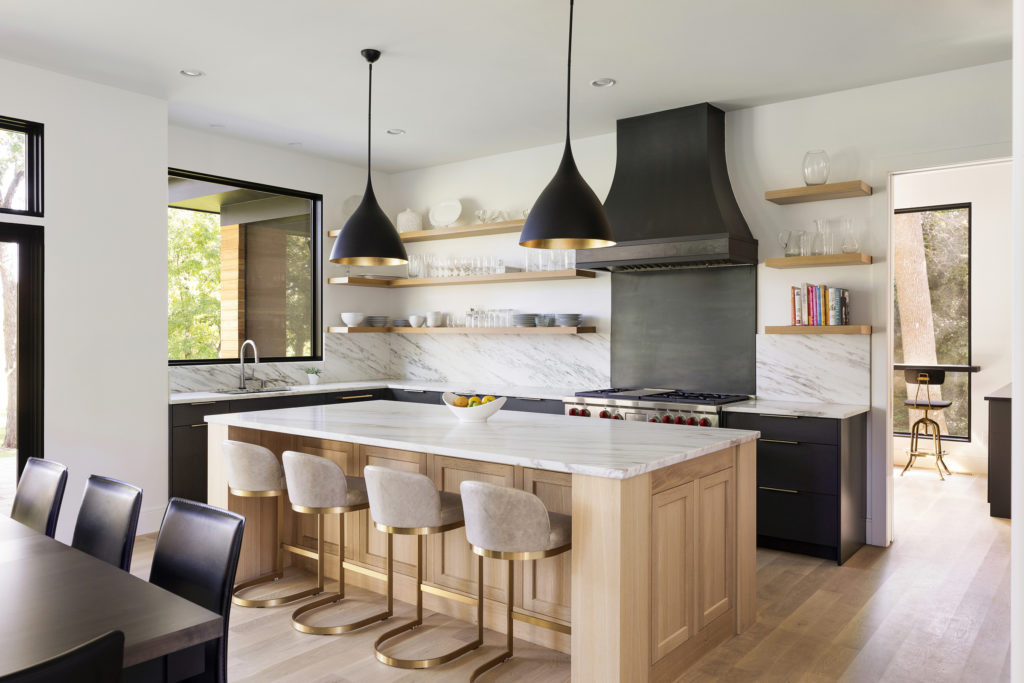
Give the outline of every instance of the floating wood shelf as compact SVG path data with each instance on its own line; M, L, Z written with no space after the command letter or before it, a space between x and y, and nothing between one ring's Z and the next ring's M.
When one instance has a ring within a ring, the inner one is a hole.
M845 253L841 254L786 257L776 258L767 258L764 265L769 268L782 269L830 266L865 265L872 263L872 255L860 253Z
M872 333L872 329L870 325L831 325L827 326L765 326L765 334L792 334L809 335L832 334L861 335L867 335Z
M328 277L328 284L385 288L396 288L483 284L517 282L532 282L589 278L595 278L596 272L587 270L571 269L569 270L503 273L454 277L420 278L407 278L391 280L384 280L362 277Z
M481 328L441 327L434 328L424 327L417 328L409 327L357 327L331 326L326 329L330 333L350 334L357 333L386 333L409 334L457 334L484 335L488 334L569 335L592 333L596 332L596 328L592 326L578 327L537 327Z
M765 199L771 202L782 205L837 199L869 196L873 193L871 186L860 180L851 181L769 191L765 192Z
M401 241L407 243L442 240L471 237L515 233L520 232L525 223L525 219L463 226L438 228L404 233L400 233ZM341 229L328 230L328 237L337 237Z

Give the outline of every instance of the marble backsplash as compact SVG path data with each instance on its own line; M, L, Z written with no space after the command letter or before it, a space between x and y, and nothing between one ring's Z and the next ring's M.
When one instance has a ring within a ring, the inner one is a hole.
M783 400L821 402L862 405L870 403L870 335L770 335L758 334L756 340L757 355L756 370L757 398Z
M610 347L608 334L550 336L430 334L416 335L363 334L355 335L325 334L325 361L318 363L260 363L257 378L303 385L307 380L303 368L313 365L322 368L321 383L375 379L404 379L469 382L492 385L549 386L595 388L608 386L610 379ZM190 392L237 386L238 364L226 365L173 366L169 368L170 392Z

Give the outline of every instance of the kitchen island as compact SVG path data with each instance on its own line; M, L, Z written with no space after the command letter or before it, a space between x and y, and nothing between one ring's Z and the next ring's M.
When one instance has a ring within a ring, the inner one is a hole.
M573 681L626 681L671 680L711 648L754 624L756 604L755 551L755 441L759 432L578 418L502 411L483 424L459 423L446 407L383 401L209 416L208 501L246 515L247 523L238 581L269 571L273 563L274 504L266 499L229 497L220 454L221 441L229 438L264 445L278 455L290 449L330 458L353 476L372 463L430 475L439 489L458 492L461 480L476 479L524 489L538 495L552 511L573 515L572 552L525 565L514 599L518 611L571 625L571 636L521 623L515 635L571 654ZM466 595L466 602L432 599L425 606L472 622L476 564L462 529L431 537L425 559L425 584ZM347 582L382 593L385 536L374 529L366 512L345 516ZM505 575L500 562L488 560L485 582L485 626L504 632ZM395 538L396 597L411 602L415 593L415 540ZM286 511L284 542L310 546L315 536L315 521ZM327 525L328 553L337 553L338 528ZM296 557L294 563L308 570L308 560Z

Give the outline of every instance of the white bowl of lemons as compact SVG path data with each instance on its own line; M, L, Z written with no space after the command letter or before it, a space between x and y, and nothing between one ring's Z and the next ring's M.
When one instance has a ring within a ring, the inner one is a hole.
M499 411L506 401L506 397L495 398L494 396L462 396L446 391L442 396L443 403L463 422L478 423L486 422L493 415Z

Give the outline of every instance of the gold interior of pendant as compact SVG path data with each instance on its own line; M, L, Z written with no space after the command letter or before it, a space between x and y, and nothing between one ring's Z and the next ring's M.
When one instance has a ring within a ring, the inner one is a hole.
M343 265L356 266L391 266L406 265L409 260L403 259L383 257L344 257L337 259L331 259L331 262Z
M608 247L616 245L616 241L588 238L552 238L548 239L529 240L520 242L520 246L531 248L554 249L587 249Z

